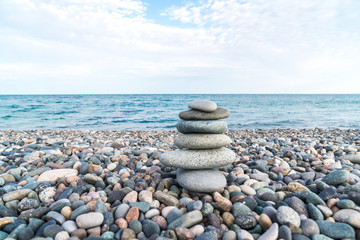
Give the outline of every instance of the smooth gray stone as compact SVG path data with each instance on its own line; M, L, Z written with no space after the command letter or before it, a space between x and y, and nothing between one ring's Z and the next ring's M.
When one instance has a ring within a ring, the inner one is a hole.
M216 110L217 108L217 104L214 102L207 100L195 100L197 101L193 101L189 103L188 102L188 107L192 109L201 111L206 112L212 112Z
M260 236L261 237L257 239L259 240L274 240L278 239L279 228L277 223L273 223L271 227L264 233Z
M282 206L277 209L278 210L276 216L279 223L283 225L290 223L294 224L296 227L300 227L301 220L297 212L291 208L286 206Z
M161 154L159 159L164 165L188 169L199 169L214 168L230 164L234 161L236 156L234 152L229 149L223 147L218 149L198 150L188 150L172 151L166 152Z
M218 120L214 120L212 121L179 121L176 125L177 130L182 133L202 133L215 134L219 134L223 133L227 131L227 123L224 121Z
M301 223L302 234L308 237L311 237L316 234L320 234L320 232L319 228L317 224L314 220L310 219L304 219L306 220L302 220Z
M178 146L179 148L198 149L211 149L224 147L230 144L231 143L231 139L227 136L223 134L180 134L176 136L174 140L174 144Z
M343 159L351 161L352 163L356 163L360 164L360 155L356 154L352 154L350 155L344 155L339 158L342 159Z
M201 111L195 110L191 110L183 111L179 113L179 118L185 120L216 120L225 118L229 117L230 114L228 110L227 109L218 107L214 112L208 113Z
M173 230L175 230L176 227L182 227L189 228L201 222L203 218L201 211L197 210L195 210L185 214L172 222L168 225L168 229Z
M358 211L351 209L343 209L338 211L333 215L333 216L336 221L346 223L352 226L357 229L360 229L360 214Z
M183 169L179 168L177 171L177 182L184 188L190 191L197 192L211 192L222 189L226 186L226 179L224 175L220 172L216 170L212 169L193 170L189 169Z

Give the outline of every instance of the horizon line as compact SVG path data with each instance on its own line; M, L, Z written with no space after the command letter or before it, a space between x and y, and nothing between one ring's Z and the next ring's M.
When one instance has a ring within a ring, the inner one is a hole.
M16 93L4 94L0 93L0 96L10 96L29 95L27 96L37 95L41 96L41 95L45 96L50 95L360 95L360 93Z

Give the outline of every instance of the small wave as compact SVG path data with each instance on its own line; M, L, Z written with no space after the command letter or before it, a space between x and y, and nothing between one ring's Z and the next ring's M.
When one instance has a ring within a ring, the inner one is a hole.
M10 115L8 115L1 117L1 118L6 120L14 117Z
M15 104L11 105L8 107L13 109L16 108L20 108L22 106Z
M61 111L52 113L52 114L57 115L67 114L80 113L77 111L72 110L68 111Z
M144 111L143 109L139 109L133 110L135 109L131 109L127 110L122 110L119 112L124 113L136 113Z
M110 121L113 123L121 123L128 122L128 120L124 120L126 119L122 120L116 120Z

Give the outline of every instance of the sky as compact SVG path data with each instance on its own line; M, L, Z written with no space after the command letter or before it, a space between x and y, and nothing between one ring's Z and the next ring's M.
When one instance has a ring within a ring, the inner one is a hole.
M70 94L199 93L360 93L360 0L212 0L72 0L0 0L0 94Z

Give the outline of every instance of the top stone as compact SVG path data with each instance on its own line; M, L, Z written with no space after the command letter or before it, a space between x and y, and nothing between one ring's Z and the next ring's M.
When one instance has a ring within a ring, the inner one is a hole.
M179 117L184 120L214 120L226 118L230 115L229 111L227 109L218 107L215 111L210 113L196 110L191 110L183 111L179 113Z
M214 102L206 100L196 100L198 101L193 101L189 103L188 102L188 107L194 110L197 110L205 112L214 112L217 108L217 104Z

